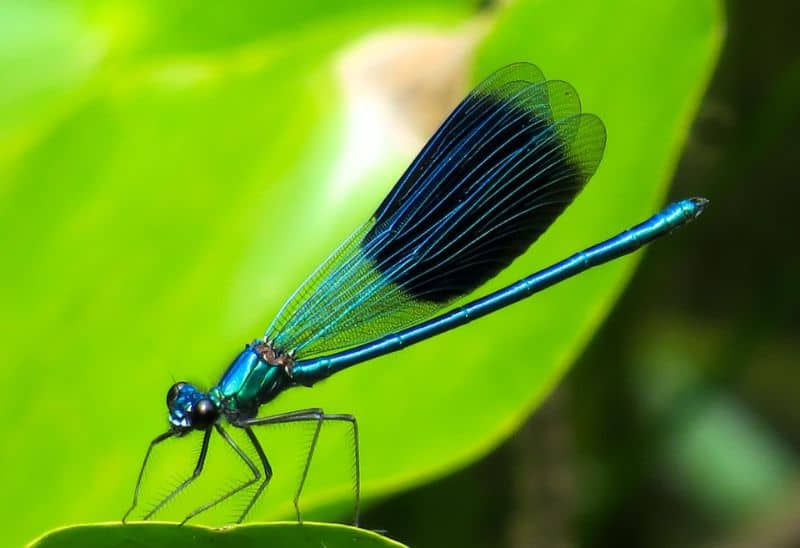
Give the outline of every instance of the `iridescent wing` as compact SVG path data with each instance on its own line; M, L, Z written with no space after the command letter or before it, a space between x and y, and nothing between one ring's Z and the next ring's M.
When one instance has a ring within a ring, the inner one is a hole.
M279 350L293 351L302 359L361 344L425 320L489 280L524 252L549 226L572 201L594 173L602 157L605 144L605 128L597 116L582 113L577 93L566 81L547 81L537 67L521 62L498 70L477 86L446 119L368 221L335 250L285 303L265 334Z

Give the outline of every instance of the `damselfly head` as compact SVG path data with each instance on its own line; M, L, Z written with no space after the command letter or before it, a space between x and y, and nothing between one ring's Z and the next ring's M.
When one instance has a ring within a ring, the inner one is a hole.
M166 396L166 401L167 407L171 409L176 401L184 392L187 388L193 388L190 384L182 381L180 381L172 385L169 389Z
M169 413L169 421L176 430L185 433L192 429L205 430L214 424L220 416L220 411L216 403L205 393L200 391L192 384L181 381L171 386L167 394L166 401Z

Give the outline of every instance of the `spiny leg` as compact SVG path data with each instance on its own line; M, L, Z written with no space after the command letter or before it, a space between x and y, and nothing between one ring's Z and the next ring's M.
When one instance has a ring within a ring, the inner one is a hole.
M305 463L299 486L293 501L298 522L302 523L299 507L299 497L306 479L308 472L311 458L314 452L321 427L322 421L324 414L322 410L318 408L311 408L265 417L253 418L241 421L238 425L250 432L257 450L260 450L260 444L250 428L250 426L260 426L276 424L284 424L293 422L312 421L317 422L314 432ZM240 523L252 507L263 490L256 492L246 510L240 518Z
M241 459L246 463L253 475L253 477L243 482L236 487L213 500L197 508L190 513L182 520L181 525L185 524L189 520L201 513L220 503L251 485L259 479L261 475L254 463L230 436L219 424L215 424L214 427L220 435L234 450Z
M353 525L359 527L361 497L360 457L360 450L358 426L355 416L348 414L325 414L323 420L349 422L353 437L354 479L354 483L353 487L355 499ZM310 458L307 464L307 467L310 463Z
M149 512L143 518L145 521L151 517L199 476L203 469L207 454L211 434L211 430L209 427L204 433L200 454L196 465L192 475L176 487L170 494L165 497Z
M141 466L138 476L134 492L133 500L131 505L122 518L122 523L126 523L127 518L137 505L141 484L146 466L153 448L158 444L175 435L175 431L171 430L158 436L150 442Z
M351 424L353 435L355 471L355 483L354 488L355 496L354 525L358 526L360 511L360 470L359 441L357 423L354 416L342 414L325 414L322 409L314 408L267 417L250 419L242 422L238 425L244 427L307 421L316 421L317 423L307 455L301 479L293 501L298 522L302 523L299 502L302 493L319 436L322 424L325 420L336 421L345 421Z
M250 499L246 507L237 521L237 523L241 523L252 508L270 481L273 474L272 469L260 443L250 427L244 427L244 429L251 442L256 450L264 470L264 478L254 494Z

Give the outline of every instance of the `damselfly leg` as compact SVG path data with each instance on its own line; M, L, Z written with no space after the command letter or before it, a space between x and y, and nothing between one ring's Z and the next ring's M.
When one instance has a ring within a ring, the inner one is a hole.
M241 523L254 504L271 480L273 473L271 466L260 443L250 427L243 427L247 435L255 449L258 455L264 470L264 478L249 501L247 505L238 519L236 523Z
M122 518L122 523L125 523L128 517L138 504L138 500L141 484L146 466L152 451L155 446L175 435L175 431L171 430L160 435L153 439L149 445L142 463L138 476L134 492L133 500L131 505Z
M237 426L245 428L259 455L263 455L263 451L257 439L249 427L291 423L298 422L316 422L314 431L309 449L307 453L301 478L296 492L293 501L298 522L302 523L302 519L299 504L301 495L306 481L323 422L329 421L346 422L350 424L353 438L354 464L355 469L354 478L354 486L355 502L353 524L358 527L360 512L360 464L358 426L354 416L347 414L326 414L322 409L314 408L266 417L259 417L238 422ZM239 523L244 519L259 497L268 483L268 479L265 480L253 496L239 519Z
M209 443L211 435L211 429L207 428L204 432L200 453L194 470L190 477L182 482L170 493L165 497L152 509L143 517L143 520L148 520L165 505L174 498L198 477L202 471L204 466L208 450Z
M243 460L250 470L253 476L227 492L208 503L197 508L190 513L182 520L181 525L185 523L194 517L229 498L250 486L261 478L261 473L253 462L241 448L219 424L215 424L214 427L222 438L232 447L239 457ZM264 465L266 478L264 482L268 482L271 477L272 473L263 451L259 451L259 455L262 459ZM248 435L252 438L252 434L248 431Z

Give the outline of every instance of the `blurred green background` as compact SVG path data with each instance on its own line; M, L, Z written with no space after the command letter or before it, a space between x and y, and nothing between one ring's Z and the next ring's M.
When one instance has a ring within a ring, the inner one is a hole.
M164 393L176 377L210 386L244 342L259 335L285 297L348 231L367 217L436 124L473 82L506 63L526 59L576 86L587 110L603 117L610 135L606 158L584 194L534 249L484 290L498 287L645 218L670 196L705 195L713 205L701 221L652 247L629 283L637 258L625 258L459 331L338 375L322 385L282 397L270 411L313 406L357 414L361 424L366 525L414 546L673 546L677 545L788 546L800 544L798 464L798 306L794 171L800 66L789 2L672 0L644 6L634 0L488 3L451 0L409 2L163 3L145 1L17 1L0 4L0 227L4 268L0 275L2 383L8 415L0 443L6 544L17 545L56 525L119 518L126 509L146 443L165 427ZM346 520L352 501L345 434L325 431L304 501L309 517ZM263 434L277 477L252 519L287 518L308 431L278 429ZM199 440L186 438L159 452L145 488L145 509L190 471ZM232 455L214 445L204 479L162 516L173 520L243 476ZM199 522L228 523L242 503L234 501Z

